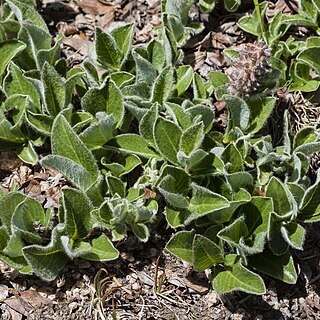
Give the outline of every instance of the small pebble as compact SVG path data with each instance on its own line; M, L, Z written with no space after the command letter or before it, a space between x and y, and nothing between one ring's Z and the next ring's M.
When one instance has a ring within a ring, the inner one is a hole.
M0 287L0 299L2 300L7 298L9 290L8 291L8 286L1 284Z

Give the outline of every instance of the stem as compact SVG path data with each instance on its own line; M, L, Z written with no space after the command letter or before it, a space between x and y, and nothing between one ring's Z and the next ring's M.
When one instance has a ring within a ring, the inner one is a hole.
M262 34L263 39L268 45L267 33L266 35L265 25L261 15L261 12L259 4L259 0L253 0L258 19L260 26Z

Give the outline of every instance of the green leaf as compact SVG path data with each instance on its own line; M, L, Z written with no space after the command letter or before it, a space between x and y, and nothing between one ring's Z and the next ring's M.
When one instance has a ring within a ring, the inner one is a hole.
M151 99L152 103L157 102L162 105L163 103L167 101L171 93L174 88L174 79L173 75L174 69L171 67L173 66L169 66L161 72L155 81L153 86L152 89L152 95Z
M215 243L206 237L199 234L196 234L194 237L192 246L193 250L192 264L195 271L203 271L210 268L215 264L220 263L224 261L223 255L220 247Z
M320 204L318 195L320 191L320 175L318 175L316 182L306 190L302 199L298 216L299 221L308 222L315 222L320 220Z
M258 98L252 99L248 101L248 105L249 105L251 111L250 118L248 126L245 131L252 134L257 133L264 126L274 107L276 103L276 99L273 97L266 97L262 98L260 97Z
M38 161L38 156L35 150L34 151L34 147L30 141L27 142L27 143L23 145L18 147L16 152L19 158L26 163L30 164L34 166Z
M205 13L210 12L214 9L216 2L216 0L199 0L199 5L201 12Z
M318 75L320 75L320 47L312 47L304 50L298 55L296 59L299 61L303 62L315 70Z
M122 134L109 141L105 146L108 149L122 152L126 154L128 154L132 153L145 158L152 158L150 157L160 158L160 156L151 149L146 141L140 136L136 134Z
M109 34L105 32L101 29L97 27L96 32L95 51L96 49L97 60L101 65L107 69L118 70L120 66L121 60L122 55L120 50L116 43L115 39Z
M305 230L302 226L295 222L291 222L286 224L281 228L281 233L283 237L288 243L289 245L295 249L302 250L303 250L303 246L305 238Z
M192 0L187 0L177 1L173 2L169 0L164 0L162 3L162 12L166 12L166 13L175 15L180 18L181 18L183 24L186 25L188 20L188 13L194 1Z
M204 138L204 126L203 122L199 122L191 126L182 133L179 146L179 150L183 151L186 155L188 155L199 148L201 145Z
M13 11L22 26L23 22L27 21L31 23L41 29L47 32L49 32L48 28L45 22L42 17L33 6L27 5L24 1L12 0L6 0L11 10Z
M221 159L225 164L226 170L230 173L240 172L244 170L244 165L243 160L241 154L237 148L234 143L230 143L225 149L221 155Z
M4 247L3 252L4 254L11 258L16 258L21 257L23 256L23 252L22 250L25 245L25 243L21 237L21 233L20 235L19 232L14 232L10 237L8 241L6 242L6 246Z
M267 7L268 3L267 1L263 1L263 2L259 4L260 9L259 12L255 9L252 15L247 16L243 16L243 17L239 19L238 24L239 25L241 29L256 36L262 37L262 32L260 24L256 22L259 21L259 15L260 13L263 18Z
M246 238L248 235L248 230L247 226L245 222L245 217L241 216L229 225L227 226L223 229L219 231L218 236L221 239L228 242L233 245L237 245L240 241L241 238Z
M127 85L132 84L135 78L135 76L130 73L123 71L119 71L121 72L115 72L111 74L110 75L111 80L115 83L117 87L122 88L126 86Z
M60 271L66 264L69 260L67 256L63 251L60 238L62 230L59 225L53 229L52 236L50 243L46 246L34 245L27 246L23 248L24 256L28 263L31 267L33 272L42 279L47 281L51 281L55 279Z
M15 147L19 144L20 144L24 143L25 139L24 135L23 134L20 130L19 128L13 127L9 121L5 119L3 119L0 123L0 150L12 149L10 148Z
M23 42L16 40L9 40L1 42L0 43L0 54L2 58L1 57L0 66L0 77L2 76L9 62L20 52L26 48L26 46Z
M52 153L69 159L75 162L79 165L83 167L90 174L92 183L98 178L99 174L99 170L98 166L94 157L90 151L76 134L67 121L63 115L59 115L55 119L52 130Z
M178 96L180 96L187 90L191 83L193 78L193 70L191 66L179 66L176 70L177 78L177 82L175 87L178 93Z
M188 128L192 125L192 122L191 115L185 112L187 111L181 106L177 104L167 102L166 104L165 102L165 106L167 110L174 122L178 125L183 129L187 129Z
M290 253L288 252L283 255L274 255L270 250L266 249L263 253L249 257L249 265L258 271L289 284L295 284L297 280L297 275L292 257Z
M86 254L81 257L83 259L94 261L108 261L117 259L119 255L119 251L115 248L109 238L104 235L102 235L97 238L93 239L91 243L92 249L90 253Z
M171 228L176 228L184 226L184 222L185 218L184 212L183 212L176 210L173 209L167 206L165 209L165 213L166 219Z
M84 238L90 233L92 227L90 213L94 209L88 197L82 192L75 189L69 188L64 188L62 191L62 201L65 215L64 220L65 225L66 223L66 229L71 240L76 240Z
M83 256L85 254L90 252L92 248L90 244L88 242L80 241L81 240L75 241L71 240L68 236L61 236L61 242L64 251L68 257L68 258L73 259Z
M119 178L111 176L106 176L106 181L108 186L109 192L110 192L112 196L118 195L122 198L126 197L125 196L125 185Z
M135 23L130 23L116 28L111 31L111 35L113 36L114 40L122 55L122 65L129 52L131 47L133 34L135 25L133 24Z
M142 118L139 124L139 130L140 134L151 146L155 146L154 137L154 128L156 120L158 116L158 113L159 105L156 103L151 106L151 107L145 114Z
M179 148L180 138L182 134L181 129L176 125L172 122L164 119L160 116L156 121L154 129L154 137L157 149L163 157L174 164L178 164L177 155Z
M49 155L45 157L40 161L43 166L50 167L58 171L69 181L75 186L79 188L84 191L90 188L90 187L95 181L92 176L92 174L81 165L74 161L65 157L56 155Z
M44 93L46 108L49 114L54 117L65 107L66 96L65 85L57 72L49 63L45 62L42 70L41 77L44 89Z
M187 197L182 194L179 194L179 192L176 187L176 181L173 176L168 175L167 176L163 178L157 187L164 197L168 203L177 208L186 208L189 206L189 202ZM188 182L187 180L186 183Z
M269 247L275 255L281 255L285 254L288 250L289 247L287 242L284 239L281 233L282 224L283 223L279 221L278 217L275 213L271 213L270 216L269 220L268 235L268 241Z
M193 80L193 92L194 98L199 99L206 99L206 90L204 84L200 75L196 73L194 73Z
M134 223L130 225L130 226L133 232L139 240L143 242L147 242L149 237L149 231L146 225L142 223Z
M241 3L241 0L224 0L224 5L227 11L231 12L235 12L237 10Z
M310 127L305 127L298 131L298 133L294 136L293 145L293 150L297 149L297 148L306 144L312 143L317 141L318 137L316 133L314 128Z
M224 197L203 187L199 186L194 183L192 185L192 196L189 207L190 214L187 218L185 224L189 223L194 220L207 215L217 210L224 208L231 206L230 205L229 201Z
M112 116L108 116L105 112L98 112L96 115L98 121L87 128L79 135L81 139L88 147L92 149L101 147L110 140L114 137L116 124L115 125L115 120Z
M139 54L138 52L134 51L133 50L132 55L136 64L136 76L137 82L142 82L146 83L150 86L155 80L157 76L157 74L156 70L150 62Z
M41 243L41 237L38 233L35 228L35 223L39 223L41 225L45 224L44 218L45 214L41 205L38 201L30 197L26 197L16 208L12 217L11 224L12 222L12 229L19 233L22 238L31 244L36 243Z
M268 228L270 214L274 211L273 206L273 202L271 198L256 196L257 197L252 197L251 202L246 204L242 206L240 212L244 214L246 222L248 229L248 235L253 233L257 234L263 232L267 232Z
M223 267L218 267L216 271L215 275L212 281L212 285L215 290L218 294L222 294L230 292L237 290L252 294L256 294L261 295L265 293L266 289L263 281L261 277L246 268L241 264L240 259L237 255L233 254L226 255L225 266Z
M201 120L204 124L204 129L205 133L208 133L211 129L213 122L215 118L215 113L213 108L208 106L199 104L189 108L185 111L192 117L193 121L195 118L199 118L199 116L201 116Z
M243 189L240 189L232 199L230 202L230 206L222 209L220 210L215 211L207 216L208 219L216 223L224 223L230 221L235 211L241 206L246 203L250 202L251 198L250 193Z
M193 248L192 248L194 236L195 236L195 232L193 230L191 231L180 231L174 234L166 245L166 250L167 250L174 255L182 260L186 261L187 262L192 263L193 257Z
M40 70L41 68L38 59L38 54L40 50L50 50L51 46L52 39L50 33L38 27L33 24L24 22L19 32L18 38L27 45L26 49L22 53L18 60L20 66L26 70L30 70L35 69Z
M249 123L250 115L250 109L246 102L242 99L238 97L235 96L225 95L224 98L225 101L227 106L229 115L228 128L228 132L230 132L233 128L237 127L243 130L246 129Z
M292 205L290 202L288 195L290 192L285 186L278 178L274 177L272 177L266 188L266 195L267 197L271 197L273 199L274 209L277 214L280 215L284 216L285 215L292 210Z
M89 112L93 115L94 115L99 112L105 112L106 110L106 99L104 95L102 90L97 88L92 88L87 91L81 100L81 106L83 110Z
M11 61L9 68L9 72L5 79L3 84L5 93L8 96L15 94L29 95L32 101L37 108L40 109L40 98L39 94L37 90L29 80L23 74L22 70L16 65Z
M12 217L14 213L15 208L26 199L26 196L21 193L17 192L11 192L0 198L0 208L1 206L0 214L1 222L2 224L5 228L9 235L11 232L11 223Z
M153 40L147 44L147 50L149 54L149 60L158 72L161 72L165 63L165 55L163 46L160 42L156 40Z
M124 103L122 94L120 90L112 80L109 80L107 84L107 88L106 109L107 114L111 115L115 118L117 125L117 127L120 127L122 123L124 115Z

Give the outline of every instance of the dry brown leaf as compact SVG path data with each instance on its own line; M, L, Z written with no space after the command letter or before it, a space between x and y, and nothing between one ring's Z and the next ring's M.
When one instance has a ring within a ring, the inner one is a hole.
M186 286L191 289L195 291L200 294L205 294L209 291L208 284L207 282L201 282L197 280L190 278L184 278L183 281Z
M101 1L95 0L77 0L77 5L86 13L96 15L102 15L107 14L111 12L115 12L115 11L118 6L106 3L102 3Z
M93 43L88 40L84 39L70 38L65 38L63 41L64 44L72 48L76 51L80 53L81 55L86 56L88 55L88 52L92 44Z
M10 298L5 300L4 302L11 310L10 311L13 316L17 319L21 319L16 313L27 317L33 309L39 308L44 305L48 305L51 306L52 304L51 300L47 298L41 296L37 291L33 290L29 289L31 290L24 291ZM13 310L16 312L11 312Z

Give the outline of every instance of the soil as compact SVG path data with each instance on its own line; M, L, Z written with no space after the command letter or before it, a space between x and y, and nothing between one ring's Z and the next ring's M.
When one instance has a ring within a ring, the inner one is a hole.
M247 319L265 320L290 319L320 319L320 239L319 224L305 226L308 231L304 251L293 251L294 259L299 276L297 285L288 285L270 278L264 277L268 292L262 296L249 295L241 292L219 296L210 287L210 274L194 272L191 267L163 250L166 242L170 237L171 233L160 217L156 228L147 244L139 242L132 234L116 246L122 253L118 260L106 263L93 263L79 259L69 263L54 282L47 283L34 276L21 275L4 264L0 264L0 318L4 320L35 319L113 319L182 319L230 319L234 320ZM94 36L94 29L98 27L108 30L127 22L135 22L136 26L134 42L142 45L151 38L157 36L157 27L160 23L160 0L116 0L112 1L100 0L55 1L45 0L39 2L39 9L46 21L54 38L61 32L65 35L62 45L62 52L71 66L79 64L88 57ZM190 12L190 19L203 22L206 26L205 31L190 40L184 48L185 54L184 62L190 64L204 77L212 70L226 69L227 65L221 50L252 41L235 25L238 18L247 12L248 8L244 6L235 14L227 13L218 7L212 14L201 14L195 5ZM17 189L36 198L47 208L56 208L60 189L66 182L61 175L40 167L32 167L24 164L11 152L3 152L0 156L0 174L1 184L5 190ZM223 106L217 105L217 124L224 125L225 117ZM286 6L287 1L274 1L275 8L294 11L295 7Z

